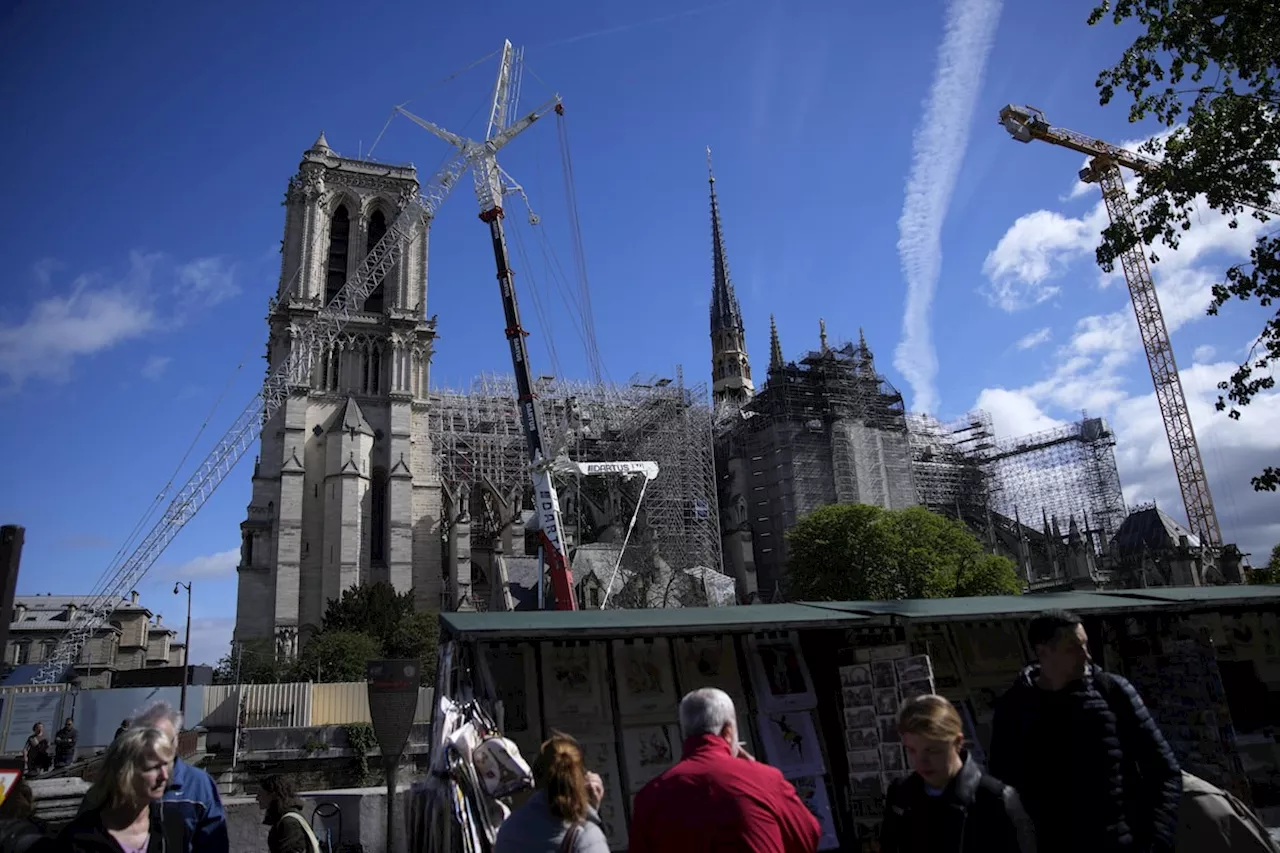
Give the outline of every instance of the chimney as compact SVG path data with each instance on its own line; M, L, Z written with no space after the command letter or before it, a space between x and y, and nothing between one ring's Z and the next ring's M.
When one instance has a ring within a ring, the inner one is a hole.
M13 622L21 622L25 617L27 606L23 603L17 603L14 607Z
M162 615L157 613L155 616L155 626L160 627L162 623Z
M130 592L130 602L135 605L138 604L139 596L138 591L134 590Z

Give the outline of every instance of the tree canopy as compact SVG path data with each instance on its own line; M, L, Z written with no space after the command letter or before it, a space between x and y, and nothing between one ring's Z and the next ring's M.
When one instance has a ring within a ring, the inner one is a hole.
M1122 252L1140 242L1148 246L1157 240L1176 249L1180 234L1191 229L1197 204L1203 204L1228 216L1233 230L1246 215L1267 224L1269 216L1260 209L1280 206L1280 120L1280 4L1273 0L1117 0L1103 2L1089 16L1091 26L1109 17L1116 24L1138 25L1139 33L1114 66L1101 72L1096 82L1100 103L1106 105L1122 90L1131 96L1129 121L1154 120L1168 129L1143 145L1144 152L1161 160L1160 167L1143 175L1137 190L1137 234L1118 223L1106 228L1096 256L1108 271ZM1215 316L1231 301L1258 302L1270 315L1242 363L1219 386L1217 408L1236 420L1258 393L1275 387L1270 366L1280 355L1280 228L1261 227L1248 260L1227 268L1215 285L1208 313ZM1275 491L1280 484L1280 466L1265 466L1251 481L1256 490Z
M961 524L919 506L895 511L864 504L841 504L822 507L800 520L787 535L789 546L788 586L791 598L814 600L887 600L905 598L965 597L979 595L1019 594L1022 588L1012 560L986 553L978 540Z
M246 642L240 652L239 668L241 681L248 683L295 681L337 682L365 680L367 661L384 658L418 659L422 665L424 685L434 683L439 625L437 613L415 610L413 592L398 593L387 583L352 585L340 598L329 602L319 631L304 643L297 660L290 662L277 662L273 641L265 639ZM233 683L237 666L236 653L235 648L218 663L214 678L223 683Z

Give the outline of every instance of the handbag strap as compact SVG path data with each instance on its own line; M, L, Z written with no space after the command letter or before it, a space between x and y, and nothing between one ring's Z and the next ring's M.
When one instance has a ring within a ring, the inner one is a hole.
M559 849L561 853L573 853L574 848L578 837L582 831L582 824L578 823L568 828L566 831Z

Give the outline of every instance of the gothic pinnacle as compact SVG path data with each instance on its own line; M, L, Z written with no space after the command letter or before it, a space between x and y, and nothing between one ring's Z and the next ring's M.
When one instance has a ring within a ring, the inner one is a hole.
M784 365L779 336L774 316L771 312L770 319L770 355L769 372L781 370Z

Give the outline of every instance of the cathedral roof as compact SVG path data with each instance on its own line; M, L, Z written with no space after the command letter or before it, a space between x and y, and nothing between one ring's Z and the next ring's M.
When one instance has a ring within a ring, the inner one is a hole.
M337 432L354 432L370 436L375 434L354 397L348 397L341 418L335 420L329 431L330 433Z
M1141 554L1144 550L1157 551L1177 549L1182 536L1187 536L1189 547L1199 547L1200 543L1197 536L1182 526L1156 506L1151 506L1132 512L1123 522L1113 538L1113 544L1121 555Z

